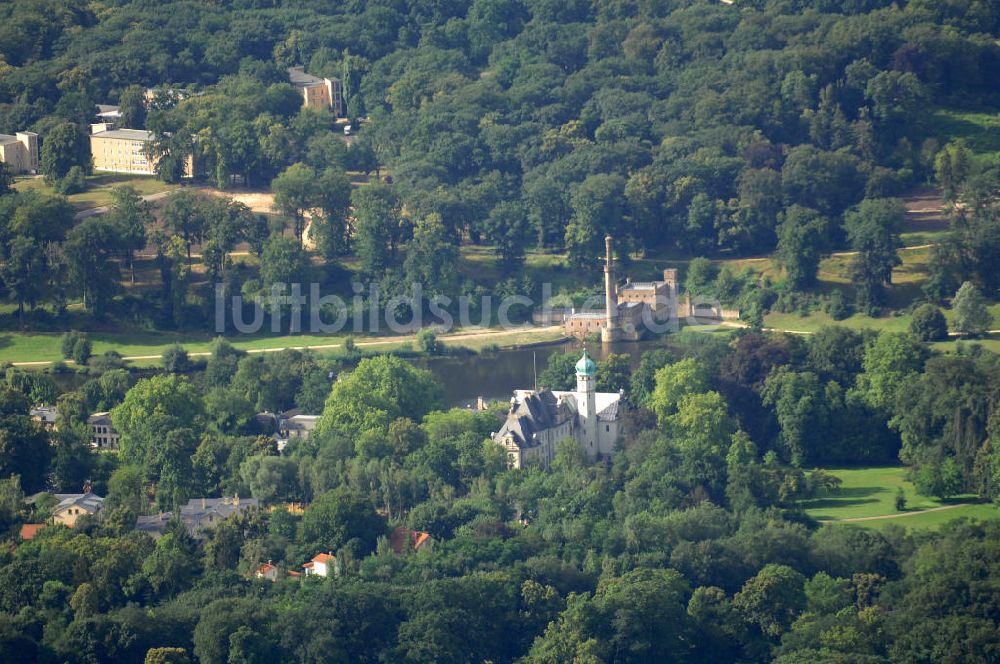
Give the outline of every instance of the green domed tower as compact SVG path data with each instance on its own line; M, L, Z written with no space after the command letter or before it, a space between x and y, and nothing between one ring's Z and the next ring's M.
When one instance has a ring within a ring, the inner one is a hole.
M578 402L581 406L579 414L582 420L583 436L582 443L589 456L597 449L597 437L596 380L597 365L585 351L576 365Z
M597 367L595 362L591 359L585 349L579 361L575 365L576 372L578 376L585 376L594 377L596 374Z

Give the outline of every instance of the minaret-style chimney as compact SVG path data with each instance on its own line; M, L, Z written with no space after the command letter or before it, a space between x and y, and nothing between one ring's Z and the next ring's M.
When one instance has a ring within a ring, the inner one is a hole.
M612 236L608 235L605 238L606 250L605 279L606 301L606 327L613 328L617 317L617 296L614 270L613 247L612 249L613 240Z
M605 238L606 250L605 279L606 303L605 301L606 313L605 324L601 332L602 342L609 342L615 339L617 332L618 299L617 295L614 268L613 247L613 237L608 234Z

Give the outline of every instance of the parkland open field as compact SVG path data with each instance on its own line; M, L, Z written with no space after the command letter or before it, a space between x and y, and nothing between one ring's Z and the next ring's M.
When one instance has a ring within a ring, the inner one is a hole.
M848 524L877 529L893 524L916 529L933 529L951 520L962 517L980 519L1000 517L1000 508L991 504L974 503L974 496L958 496L945 500L919 495L913 485L906 478L906 468L902 466L882 466L865 468L827 469L831 473L842 480L840 489L818 498L801 501L800 505L808 515L820 521L834 524ZM907 507L902 511L895 510L895 499L899 488L903 489Z

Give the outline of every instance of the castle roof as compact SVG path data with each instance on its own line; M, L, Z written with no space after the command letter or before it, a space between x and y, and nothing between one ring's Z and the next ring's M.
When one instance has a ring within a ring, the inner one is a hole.
M575 410L564 400L558 399L558 393L545 389L538 392L530 391L517 391L511 403L511 409L503 426L497 434L498 439L510 435L521 447L528 447L537 444L535 435L543 431L563 424L575 415Z
M597 365L587 354L585 349L580 359L576 364L576 373L579 375L588 376L592 376L596 375Z

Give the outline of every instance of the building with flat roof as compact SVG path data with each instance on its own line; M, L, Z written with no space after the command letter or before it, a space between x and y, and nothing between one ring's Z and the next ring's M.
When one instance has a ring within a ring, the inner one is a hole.
M121 118L120 106L115 105L101 104L97 104L98 113L96 115L98 121L117 125Z
M153 133L145 130L123 129L115 129L107 123L98 123L93 125L90 140L94 170L121 173L155 175L155 161L148 156L147 151L154 138Z
M288 68L289 82L303 93L303 108L323 108L332 110L337 117L343 116L345 112L341 80L334 78L322 78L306 73L303 66L297 66Z
M0 162L5 163L14 174L38 172L39 167L39 155L38 134L31 132L17 132L15 136L0 134Z
M119 129L108 123L91 124L90 144L94 171L150 175L155 175L157 160L149 155L149 149L155 137L152 131L123 128ZM193 160L190 154L185 162L184 177L193 177Z

